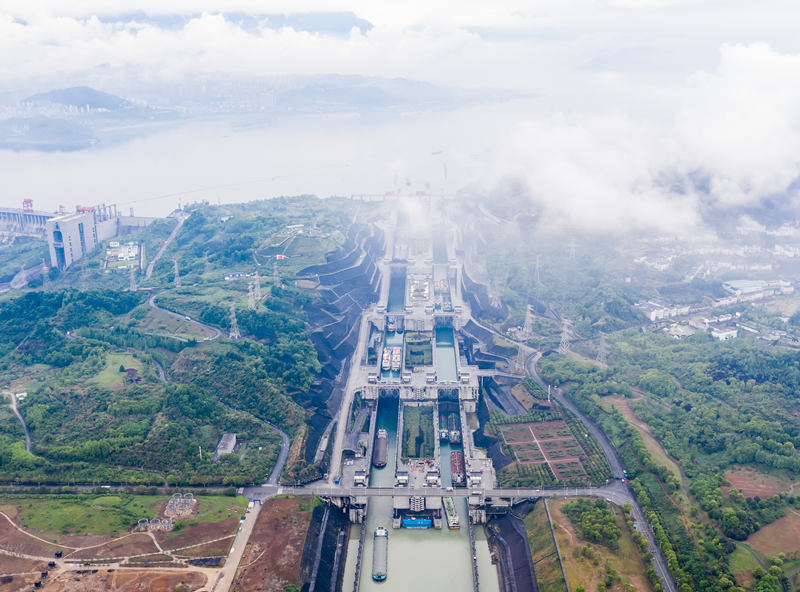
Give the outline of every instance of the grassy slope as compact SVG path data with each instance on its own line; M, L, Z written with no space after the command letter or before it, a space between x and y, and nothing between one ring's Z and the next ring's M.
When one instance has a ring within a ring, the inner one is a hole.
M90 380L101 387L109 389L116 388L121 388L124 384L125 373L119 371L120 364L126 368L134 368L141 374L144 367L141 361L137 359L132 355L127 354L108 353L105 368Z
M630 531L619 509L616 509L618 525L622 532L619 541L619 548L614 551L605 546L588 542L580 539L569 519L561 511L561 507L569 500L558 500L548 504L555 527L555 531L568 579L571 590L582 584L588 590L597 590L597 584L605 579L605 561L615 568L622 579L632 584L636 590L642 592L653 590L645 574L646 567L637 548L632 539ZM591 560L580 556L580 548L585 545L591 546L600 562L596 567Z
M729 557L730 571L736 578L738 584L749 588L754 582L752 575L752 570L758 567L758 563L751 553L741 543L736 545L736 549Z
M99 495L49 495L21 496L8 495L0 497L0 509L8 514L18 516L21 525L41 536L65 534L89 534L122 535L135 525L138 519L154 517L164 502L168 500L168 496ZM241 514L248 503L245 497L199 497L196 514L186 525L202 522L215 522Z
M535 569L536 577L540 592L566 592L567 588L563 578L560 562L556 554L556 549L545 510L544 503L537 503L532 511L525 517L524 521Z

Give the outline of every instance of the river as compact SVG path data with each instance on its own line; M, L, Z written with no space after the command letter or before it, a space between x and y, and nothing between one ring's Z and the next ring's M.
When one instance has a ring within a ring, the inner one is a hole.
M466 499L456 501L462 528L453 532L445 527L441 530L431 529L420 530L392 529L392 498L377 497L371 499L368 504L366 537L363 553L360 586L360 591L379 590L383 592L419 590L468 592L473 589ZM370 482L374 486L393 486L396 465L397 425L397 401L383 399L379 409L377 427L387 429L389 436L388 464L382 469L372 468ZM491 562L488 545L482 528L478 526L475 530L480 586L481 592L500 592L496 568ZM377 525L389 528L388 578L383 582L372 581L372 536ZM343 584L343 592L352 592L360 526L352 524ZM443 443L441 448L442 470L442 485L447 486L450 478L450 445Z

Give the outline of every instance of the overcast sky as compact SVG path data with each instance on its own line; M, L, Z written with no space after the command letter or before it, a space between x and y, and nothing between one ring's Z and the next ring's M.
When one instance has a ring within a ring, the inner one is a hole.
M0 88L10 95L85 83L112 92L120 78L177 81L187 78L335 73L407 78L460 87L509 89L536 93L540 100L488 144L493 148L480 175L487 188L511 174L527 180L535 208L575 225L612 224L672 229L697 226L707 205L753 205L778 194L793 199L791 186L800 172L800 1L576 0L487 2L483 0L382 2L373 0L342 2L297 0L281 2L182 0L114 0L4 0L0 5ZM266 14L344 11L371 24L333 35L273 26ZM256 14L256 26L219 12Z

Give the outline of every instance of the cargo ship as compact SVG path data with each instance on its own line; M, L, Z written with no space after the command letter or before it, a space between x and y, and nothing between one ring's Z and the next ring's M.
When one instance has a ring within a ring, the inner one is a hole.
M449 439L451 444L462 444L462 437L460 429L458 415L456 414L451 414L448 418Z
M392 371L397 371L400 369L401 361L401 347L392 348L391 361L391 367Z
M388 530L382 526L378 526L375 530L374 535L373 555L372 578L376 581L384 581L387 577L388 549Z
M451 463L451 478L453 486L466 487L466 480L465 465L463 453L460 449L456 451L452 451L450 459Z
M460 528L460 523L457 511L452 497L444 497L443 502L447 523L449 529L455 530Z
M382 361L381 366L382 370L389 370L391 365L391 348L384 347L382 357Z
M449 431L447 425L447 415L439 415L439 435L440 441L449 441Z
M373 455L372 459L373 465L377 468L381 468L385 467L387 463L388 447L388 431L382 428L378 429L374 444Z

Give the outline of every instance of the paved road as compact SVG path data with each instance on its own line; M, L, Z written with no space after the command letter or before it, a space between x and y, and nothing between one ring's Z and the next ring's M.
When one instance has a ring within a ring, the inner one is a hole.
M148 300L148 304L152 309L161 311L173 317L196 325L205 328L214 332L214 336L204 340L206 341L213 341L217 339L221 336L221 331L217 328L195 320L161 307L156 304L155 300L157 296L164 292L163 291L152 295Z
M337 418L334 444L331 456L331 465L329 469L329 483L333 483L334 478L339 477L340 468L339 459L341 459L344 441L344 436L348 423L348 415L355 392L363 383L363 377L359 369L366 345L367 319L367 312L363 311L360 318L359 336L356 348L352 355L347 382Z
M264 424L278 432L281 438L281 448L274 467L268 479L267 483L271 485L277 485L284 466L288 457L290 446L290 440L287 434L275 425L267 421L262 420Z
M218 579L210 588L214 592L227 592L231 587L243 554L252 531L262 508L261 504L256 503L254 508L245 514L245 520L240 521L239 529L229 551L229 555Z
M629 496L632 507L632 515L635 521L642 526L640 530L647 538L653 558L654 567L664 589L668 592L677 592L677 587L668 568L667 563L657 544L651 527L647 521L635 497L629 492ZM593 435L603 451L615 476L619 477L623 475L623 468L616 449L604 432L597 427L592 420L566 399L558 388L553 388L552 392L555 399L580 419L587 431ZM526 361L526 372L546 390L548 386L539 375L536 366L542 354L538 352L528 357Z
M268 479L264 485L277 485L281 474L288 457L290 446L290 437L276 425L266 420L256 418L269 428L275 431L280 435L281 441L281 445L278 456ZM225 408L233 412L242 413L243 411L224 403L222 403Z
M545 489L523 488L498 488L475 490L464 488L455 488L451 491L438 487L425 487L416 489L387 487L344 487L322 483L304 486L276 486L268 484L258 487L244 488L244 495L251 499L267 499L276 495L315 495L323 497L388 497L405 496L436 497L447 496L463 498L478 495L488 498L501 498L574 497L579 496L602 497L621 505L632 502L631 492L620 482L615 481L605 486L597 487L570 487Z

